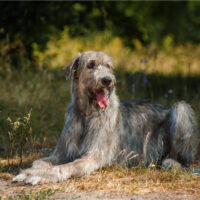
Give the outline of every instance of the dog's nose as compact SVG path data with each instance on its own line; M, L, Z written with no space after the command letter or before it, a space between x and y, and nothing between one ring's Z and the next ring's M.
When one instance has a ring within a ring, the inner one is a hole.
M102 78L102 80L101 80L103 85L108 86L111 84L112 80L110 77L106 76L107 77Z

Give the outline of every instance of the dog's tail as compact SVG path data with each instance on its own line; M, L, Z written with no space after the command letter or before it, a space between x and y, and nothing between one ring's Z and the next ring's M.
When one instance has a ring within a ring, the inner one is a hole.
M186 165L192 162L194 162L195 157L197 153L199 142L199 138L200 136L198 132L197 125L194 114L194 112L190 105L189 105L183 101L176 103L173 107L171 111L169 120L170 126L170 132L172 140L172 150L170 154L170 158L172 158L180 162L181 164Z

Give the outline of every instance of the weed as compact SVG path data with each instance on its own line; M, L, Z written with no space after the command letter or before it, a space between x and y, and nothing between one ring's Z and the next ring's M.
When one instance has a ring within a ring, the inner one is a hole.
M27 115L21 118L19 118L15 121L12 121L12 120L9 116L7 120L9 122L10 130L9 129L7 136L7 142L5 146L7 152L8 160L8 164L10 159L12 160L12 165L13 163L13 157L16 156L17 151L19 153L20 161L19 165L21 166L22 162L24 149L28 141L29 142L31 138L32 140L32 130L30 126L31 110Z
M18 194L17 194L13 196L9 196L8 199L11 200L34 200L32 199L37 200L51 199L51 196L57 192L58 190L49 189L47 190L36 192L29 191L31 192L27 193L24 193L26 192Z

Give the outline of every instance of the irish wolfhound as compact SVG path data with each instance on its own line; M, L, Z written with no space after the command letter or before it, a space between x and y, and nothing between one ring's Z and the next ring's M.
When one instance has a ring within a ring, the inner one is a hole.
M114 87L116 81L113 72L113 64L111 58L103 52L88 51L78 55L64 70L66 79L68 79L72 70L74 71L71 86L72 99L66 112L66 119L63 131L53 154L49 157L38 160L34 162L32 167L23 171L12 180L17 181L22 181L33 184L48 182L57 182L66 180L72 176L81 176L85 174L89 174L103 166L110 166L123 163L130 167L137 164L141 160L146 167L151 163L155 163L167 169L174 167L178 167L185 166L194 161L199 141L199 137L193 111L189 105L182 101L176 104L170 109L164 107L145 100L119 101Z

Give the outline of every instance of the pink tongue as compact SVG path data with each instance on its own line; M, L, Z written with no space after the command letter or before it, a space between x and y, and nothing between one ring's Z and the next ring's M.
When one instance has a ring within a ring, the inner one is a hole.
M100 108L106 108L108 105L106 96L104 92L99 92L101 93L97 93L96 98L97 98L97 102Z

